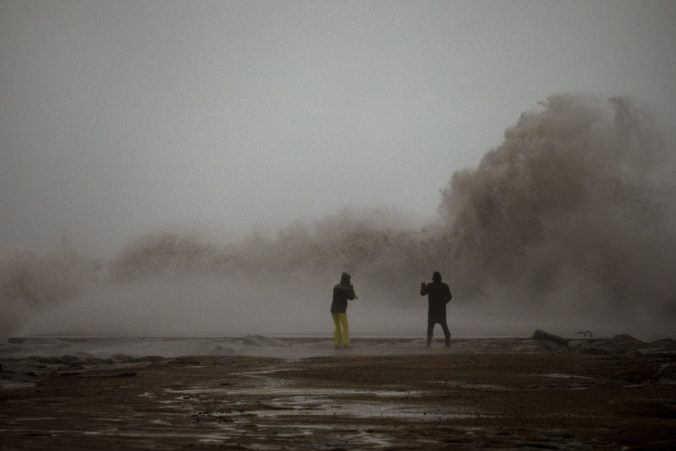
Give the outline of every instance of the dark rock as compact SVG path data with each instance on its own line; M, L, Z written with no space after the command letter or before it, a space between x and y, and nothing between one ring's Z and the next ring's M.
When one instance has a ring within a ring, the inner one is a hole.
M133 361L134 360L131 356L124 354L115 354L111 356L111 358L114 362L121 363L129 363Z
M73 376L78 376L86 373L88 371L84 369L68 369L66 370L59 371L56 373L60 376L68 377Z
M188 356L180 356L182 357L177 357L171 360L175 363L183 365L202 365L203 363L202 361L196 358Z
M76 356L72 355L64 355L60 357L61 362L60 363L68 364L72 364L80 362L80 358Z
M239 362L238 361L238 360L230 358L223 358L225 359L220 359L216 361L213 362L214 364L219 365L227 365L235 363Z
M155 363L156 362L160 362L165 360L165 358L160 356L143 356L145 357L141 357L139 360L143 362L151 362Z
M606 340L602 340L594 345L616 354L625 354L637 351L642 348L647 347L645 343L627 334L620 334Z
M676 365L673 361L662 365L654 375L652 379L657 382L672 385L676 385Z
M626 334L619 334L607 340L607 343L611 343L615 345L620 345L632 348L637 348L645 346L644 342L633 337L633 336Z
M557 335L553 334L537 329L533 334L531 338L535 340L543 340L550 341L561 346L568 346L568 340L564 338Z
M652 347L658 347L663 348L669 350L676 350L676 341L672 339L668 338L664 339L662 339L651 342L650 345Z

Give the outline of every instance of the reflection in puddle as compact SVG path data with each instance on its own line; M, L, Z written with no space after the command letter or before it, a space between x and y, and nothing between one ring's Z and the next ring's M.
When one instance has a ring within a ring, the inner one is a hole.
M196 421L206 421L218 429L219 434L201 438L201 443L214 444L222 442L228 437L265 437L272 429L276 438L307 440L321 440L327 430L334 436L339 435L342 442L377 448L392 446L393 439L384 431L356 431L351 428L343 430L334 423L336 418L361 420L372 419L375 424L397 425L397 420L408 422L439 421L495 417L461 406L446 406L442 409L432 408L424 401L424 397L433 393L426 390L411 390L401 385L382 386L377 390L350 388L299 388L272 376L277 370L264 368L258 371L242 373L250 381L241 385L237 384L202 386L174 386L163 391L173 399L159 401L166 408L194 409L192 415ZM507 387L463 383L459 381L440 381L433 384L460 389L507 390Z
M558 373L549 373L547 374L538 374L538 376L554 378L576 379L582 380L586 380L591 381L595 380L594 378L583 376L574 375Z
M446 409L442 412L431 411L427 408L396 403L384 403L373 398L398 399L418 398L423 395L423 391L400 388L388 390L342 389L330 388L301 388L283 387L282 383L270 378L263 387L235 389L231 387L189 387L177 389L167 388L165 392L178 395L173 402L190 401L203 398L204 395L238 398L251 396L257 398L253 401L262 408L257 409L247 408L237 411L202 412L206 416L221 421L225 418L234 423L245 417L278 418L289 416L334 416L360 418L396 418L417 421L426 421L450 419L469 419L489 416L476 412L466 412L459 406L455 412L450 412ZM497 386L473 386L452 381L439 383L465 388L476 388L502 390L506 388ZM163 403L170 403L173 401L159 401Z
M446 411L442 413L430 411L423 407L409 406L393 403L371 402L363 400L337 399L323 396L301 395L275 397L258 402L263 409L251 409L243 411L224 413L233 417L250 416L273 418L277 417L298 415L354 417L359 418L397 418L422 421L448 419L460 419L488 417L482 414L460 411L450 413Z
M46 421L53 420L56 418L52 417L28 417L24 418L17 418L13 420L13 422L17 422L36 421Z
M36 384L32 382L13 381L9 380L4 380L0 380L0 391L7 390L19 390L34 387Z
M397 418L415 421L454 419L486 418L490 416L477 413L439 413L429 412L422 408L409 408L394 404L375 404L364 402L332 402L331 405L318 403L311 406L299 405L289 409L270 409L252 410L234 413L234 415L254 415L260 417L276 417L296 415L337 416L363 418Z
M450 388L471 389L481 390L500 391L509 391L514 390L507 387L491 384L473 384L464 382L457 380L450 380L448 381L430 381L430 383Z
M267 387L244 389L220 388L207 388L193 387L182 389L174 389L168 388L164 390L169 393L192 395L205 394L237 395L242 396L265 396L269 395L292 396L364 396L387 397L415 397L423 395L421 391L409 390L402 389L396 390L370 390L348 389L340 389L286 388L265 386Z
M380 447L384 447L391 446L393 440L385 438L382 434L378 434L370 433L364 431L360 431L360 432L354 435L345 438L350 442L356 441L365 445Z

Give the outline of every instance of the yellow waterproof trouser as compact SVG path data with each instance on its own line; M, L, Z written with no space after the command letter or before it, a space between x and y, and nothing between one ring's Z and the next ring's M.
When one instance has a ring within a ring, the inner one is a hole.
M347 317L346 313L331 313L335 325L334 340L334 345L339 346L343 345L347 346L351 345L349 336L348 331L349 330Z

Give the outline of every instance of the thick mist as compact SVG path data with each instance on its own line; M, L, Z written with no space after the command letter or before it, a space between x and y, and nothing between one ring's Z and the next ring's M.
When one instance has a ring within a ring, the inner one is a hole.
M424 333L427 301L418 295L419 283L439 269L455 295L448 314L452 332L462 335L497 335L526 334L539 327L572 336L578 327L609 334L625 332L652 339L670 335L676 325L676 301L669 278L676 266L676 197L673 149L659 133L650 117L623 98L601 99L560 94L547 99L535 110L524 113L506 133L503 143L486 153L477 168L459 171L449 168L450 184L441 190L438 220L419 230L404 226L406 221L389 212L356 212L346 208L320 221L295 223L271 236L252 234L244 241L226 244L189 234L151 232L126 245L112 261L89 261L64 241L61 249L45 256L22 251L2 258L0 269L1 334L170 335L239 335L249 333L303 334L330 333L332 325L328 312L331 288L343 270L351 273L360 298L348 310L353 335L407 335Z
M479 292L498 303L525 304L535 309L544 309L552 314L605 321L609 318L626 318L627 329L656 330L665 323L674 326L676 300L670 279L676 264L676 193L673 149L667 146L648 116L637 109L626 99L612 98L606 101L590 98L562 95L549 98L540 111L524 113L515 126L506 131L504 143L487 153L476 170L456 172L444 192L439 210L446 224L444 243L456 263L455 274L470 292Z

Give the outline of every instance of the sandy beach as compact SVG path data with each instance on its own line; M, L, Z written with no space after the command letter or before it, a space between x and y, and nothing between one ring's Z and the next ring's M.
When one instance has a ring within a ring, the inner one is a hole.
M604 339L555 341L527 338L454 339L449 350L437 341L430 350L417 338L355 338L352 350L335 350L327 338L251 337L185 339L77 339L33 338L11 339L1 346L0 439L2 449L515 449L673 449L676 444L676 345L673 340L644 343L625 335ZM203 354L169 355L175 352L198 350ZM137 353L112 352L130 350L135 342Z

